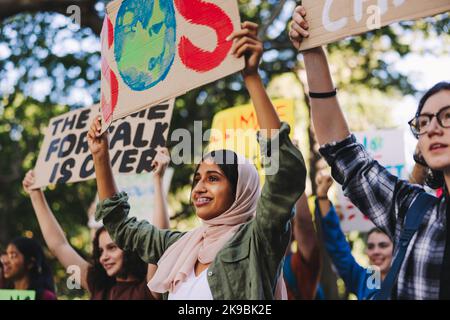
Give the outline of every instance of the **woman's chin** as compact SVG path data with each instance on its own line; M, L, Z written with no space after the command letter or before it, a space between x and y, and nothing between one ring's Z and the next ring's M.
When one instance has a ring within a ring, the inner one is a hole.
M119 271L117 270L112 269L108 270L105 270L108 276L111 277L116 277L119 273Z
M431 154L427 154L425 158L426 162L431 169L436 171L440 171L449 172L450 170L450 155L448 154L437 154L435 155Z
M201 208L196 208L196 214L200 219L205 220L209 220L214 218L220 215L220 213L217 213L217 212L204 207L199 207Z
M430 161L429 167L433 170L435 171L450 172L450 159L446 160L448 161L443 161L439 159L435 160L437 161Z

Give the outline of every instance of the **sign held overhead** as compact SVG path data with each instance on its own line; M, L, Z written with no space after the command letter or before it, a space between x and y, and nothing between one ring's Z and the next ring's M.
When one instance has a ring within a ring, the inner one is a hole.
M131 114L144 108L181 95L188 91L214 81L243 69L245 65L244 58L235 58L231 53L232 41L225 40L231 33L241 28L238 6L236 0L150 0L146 1L116 0L108 4L101 35L102 55L101 107L103 120L102 131L104 131L112 121Z
M87 136L90 125L95 117L99 115L99 104L94 106L75 110L51 119L46 131L35 168L36 182L33 187L37 188L56 183L71 183L95 178L93 159L88 147ZM166 145L174 102L173 100L154 106L131 115L115 122L109 127L110 151L112 168L114 173L140 173L146 171L151 171L151 163L156 153L157 147Z
M441 13L446 12L450 10L450 0L429 0L425 1L421 0L303 0L302 3L306 10L310 36L303 41L300 47L300 51L305 50L340 40L346 37L363 33L380 28L393 23L406 20L412 20L435 15Z

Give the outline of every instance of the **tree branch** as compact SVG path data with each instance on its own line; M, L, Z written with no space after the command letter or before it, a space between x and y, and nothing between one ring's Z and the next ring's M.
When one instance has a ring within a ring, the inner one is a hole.
M267 36L266 34L268 29L279 15L287 0L280 0L278 4L274 9L272 14L262 25L259 31L258 36L258 37L263 40L268 37Z

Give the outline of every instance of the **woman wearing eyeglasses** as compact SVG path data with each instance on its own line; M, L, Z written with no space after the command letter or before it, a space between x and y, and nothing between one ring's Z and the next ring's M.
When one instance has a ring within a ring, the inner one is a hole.
M312 119L318 141L322 147L320 151L331 167L334 179L342 185L346 196L397 244L404 225L406 213L419 194L426 192L422 187L406 182L391 174L368 154L363 145L356 141L355 136L351 134L338 102L324 51L318 47L303 52L310 93L312 109ZM411 129L418 140L418 145L423 158L421 163L427 166L428 172L427 184L433 188L444 187L443 195L427 210L419 228L408 247L404 261L399 272L395 290L392 290L391 298L404 299L450 299L450 216L449 203L450 171L450 82L441 82L429 90L420 101L416 114L410 122ZM298 49L303 38L309 36L305 9L299 5L294 12L289 36L294 46Z

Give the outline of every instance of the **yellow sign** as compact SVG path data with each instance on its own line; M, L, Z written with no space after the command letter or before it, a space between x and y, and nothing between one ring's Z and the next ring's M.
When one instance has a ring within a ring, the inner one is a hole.
M263 177L260 159L260 149L256 138L256 134L259 129L259 126L253 105L247 104L230 108L217 113L213 119L210 141L208 151L223 149L228 149L245 156L254 163L261 177L261 182L263 182ZM281 120L289 124L291 128L290 137L293 138L295 120L294 113L294 100L279 99L272 102Z

